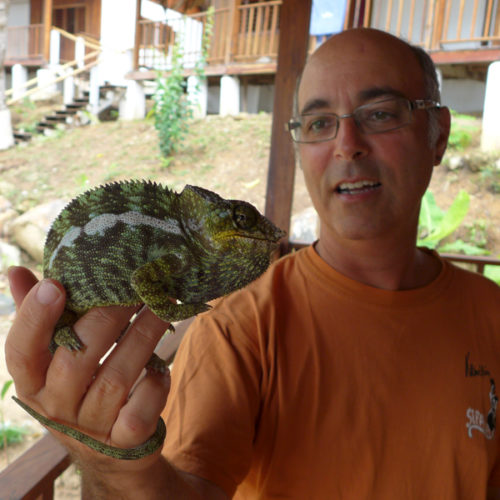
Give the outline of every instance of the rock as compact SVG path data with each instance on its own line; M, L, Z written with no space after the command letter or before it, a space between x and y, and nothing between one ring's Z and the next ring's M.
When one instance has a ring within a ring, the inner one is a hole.
M20 265L21 261L21 253L19 248L17 247L2 241L0 241L0 273L4 273L10 266L15 266Z
M15 218L19 215L15 209L9 209L5 211L0 211L0 237L6 237L9 233L9 229L10 225Z
M43 261L43 248L46 236L52 222L68 202L61 200L56 200L31 209L13 221L10 226L10 235L17 244L39 263Z
M313 207L310 207L291 217L291 233L290 240L294 242L310 244L317 240L319 235L319 221L317 213Z
M8 295L7 295L0 293L0 315L7 315L15 311L15 304L12 298Z
M448 160L448 161L447 165L449 170L453 171L464 168L466 165L466 163L463 157L458 155L456 156L451 156Z

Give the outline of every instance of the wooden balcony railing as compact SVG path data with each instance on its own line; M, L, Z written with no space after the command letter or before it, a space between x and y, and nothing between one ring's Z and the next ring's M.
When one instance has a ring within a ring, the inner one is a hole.
M353 25L360 25L381 29L402 37L430 51L447 50L452 51L470 49L482 49L500 46L500 3L496 0L439 0L435 1L403 0L396 1L378 0L353 0L355 13ZM366 4L363 11L362 3Z
M277 0L246 5L231 6L214 10L211 42L209 47L207 61L208 65L227 64L239 62L255 62L263 59L275 61L277 57L279 33L279 14L282 0ZM172 47L178 39L182 40L184 65L190 68L201 54L201 46L204 29L207 19L207 11L197 14L170 19L165 22L156 22L144 20L139 21L139 47L136 67L143 67L153 69L167 69L170 63Z
M43 24L34 24L27 26L21 26L7 27L7 45L5 59L8 62L18 62L20 63L39 60L43 60L44 46L44 35Z

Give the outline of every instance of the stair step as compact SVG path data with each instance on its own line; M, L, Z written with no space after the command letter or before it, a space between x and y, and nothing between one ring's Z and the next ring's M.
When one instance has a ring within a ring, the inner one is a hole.
M45 119L48 122L53 122L62 123L66 122L66 116L58 115L49 115L51 116L46 116Z
M75 102L71 104L67 104L66 107L69 110L78 110L83 108L86 107L87 103L77 102Z
M87 97L83 97L85 98L76 98L72 101L75 103L89 104L89 98Z
M56 115L63 116L72 116L76 114L77 112L77 110L73 109L66 109L62 110L57 110L55 111Z
M32 137L32 135L31 133L16 131L14 131L13 134L14 138L16 141L17 142L25 142L29 141Z

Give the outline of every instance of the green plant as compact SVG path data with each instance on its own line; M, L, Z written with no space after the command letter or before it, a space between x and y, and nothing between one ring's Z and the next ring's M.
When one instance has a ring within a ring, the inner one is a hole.
M484 272L485 276L494 281L499 285L500 285L500 266L490 265L489 266L485 266L485 268Z
M6 449L10 445L16 443L21 442L23 438L27 433L27 430L21 427L13 425L5 421L3 412L0 408L0 449ZM0 398L2 402L13 382L12 380L8 380L3 384L2 389L0 393Z
M470 198L468 194L465 190L461 190L456 196L448 210L444 211L438 207L434 196L429 189L423 197L422 202L419 220L418 245L434 249L438 249L443 252L455 252L473 255L487 254L488 251L473 244L465 242L458 238L450 243L442 244L441 242L456 231L462 223L468 211L470 202Z
M186 83L183 76L183 66L182 37L179 37L172 49L171 69L166 76L159 73L156 79L156 89L153 99L154 103L152 112L159 137L159 145L162 156L168 157L177 150L188 129L188 122L192 115L192 109L186 94ZM202 53L194 68L196 76L202 81L205 77L204 70L208 53L208 47L212 31L213 19L213 8L207 14L207 20L205 27L202 44Z
M449 139L448 142L448 146L451 150L462 151L470 145L474 137L479 132L480 127L475 118L471 116L460 114L452 110L451 109L452 119Z

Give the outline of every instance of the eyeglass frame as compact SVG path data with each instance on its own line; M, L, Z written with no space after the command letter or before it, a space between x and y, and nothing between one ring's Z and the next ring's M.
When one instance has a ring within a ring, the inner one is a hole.
M413 111L421 109L439 109L442 107L440 103L431 99L423 99L411 100L404 97L395 96L359 106L351 113L340 115L333 113L306 113L300 116L333 116L337 118L337 123L334 135L327 138L309 141L296 140L293 134L293 130L302 124L298 121L301 117L291 118L285 125L285 129L290 133L293 143L311 144L330 141L337 137L341 119L353 117L357 127L363 134L370 135L379 134L398 129L410 124L412 121ZM380 131L364 132L355 116L360 109L379 103L394 100L402 100L407 102L411 113L409 121L396 127Z

